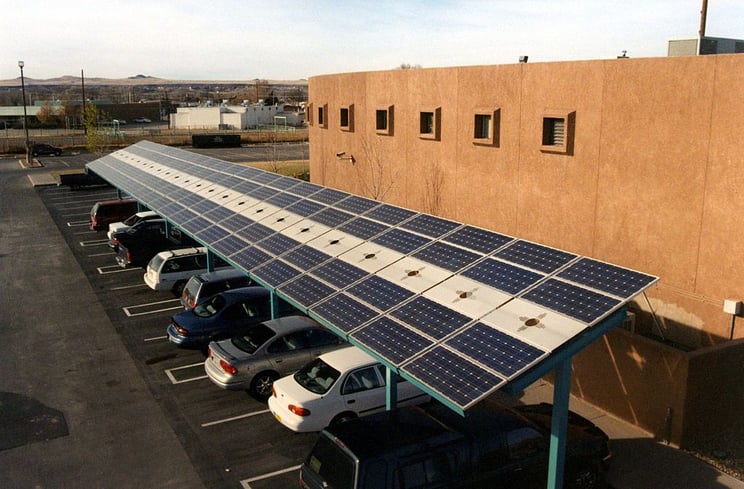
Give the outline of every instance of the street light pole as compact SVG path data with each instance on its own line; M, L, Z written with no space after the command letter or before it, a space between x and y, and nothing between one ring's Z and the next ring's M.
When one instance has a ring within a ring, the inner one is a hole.
M22 86L23 108L24 118L23 122L25 133L26 162L29 163L29 156L30 150L29 137L27 115L25 87L24 75L23 71L24 65L24 61L21 60L17 62L20 69Z

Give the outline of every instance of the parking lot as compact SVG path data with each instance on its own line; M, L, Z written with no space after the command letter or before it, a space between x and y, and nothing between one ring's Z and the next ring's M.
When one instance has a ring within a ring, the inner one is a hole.
M172 425L178 430L177 435L187 447L192 462L207 487L281 488L297 486L297 468L315 440L315 434L294 434L275 421L265 405L244 392L225 391L213 385L203 371L204 356L201 352L180 349L169 343L165 332L170 316L181 308L178 298L171 292L156 292L144 285L142 268L124 269L117 265L103 233L88 230L88 212L96 201L117 197L115 190L108 188L74 192L62 187L47 187L39 190L39 194L75 257L142 376ZM218 473L221 480L213 480Z

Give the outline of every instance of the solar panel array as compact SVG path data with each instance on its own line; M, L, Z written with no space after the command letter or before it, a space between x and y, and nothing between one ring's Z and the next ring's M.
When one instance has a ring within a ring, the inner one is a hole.
M463 410L523 374L581 333L603 320L656 281L656 277L535 243L253 168L144 141L89 163L88 168L124 191L287 300L439 398Z

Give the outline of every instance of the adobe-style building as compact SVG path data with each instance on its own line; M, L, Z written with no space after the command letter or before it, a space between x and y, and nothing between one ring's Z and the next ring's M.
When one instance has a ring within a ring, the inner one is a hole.
M690 446L725 430L744 429L744 324L740 325L744 295L744 158L744 54L606 60L383 71L316 76L310 79L307 121L309 125L311 178L314 182L600 259L662 277L660 282L636 300L626 329L611 332L573 360L573 393L676 444Z

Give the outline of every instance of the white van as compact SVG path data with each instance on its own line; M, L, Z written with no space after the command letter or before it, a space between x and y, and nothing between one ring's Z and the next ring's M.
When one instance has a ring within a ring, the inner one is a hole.
M204 246L163 251L155 255L148 264L144 276L145 283L154 290L172 290L180 296L183 287L191 276L207 272L207 251ZM229 268L231 266L219 258L215 256L214 266L216 270Z

